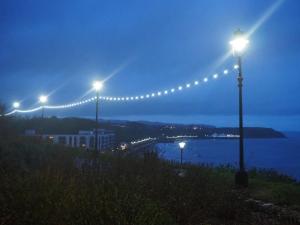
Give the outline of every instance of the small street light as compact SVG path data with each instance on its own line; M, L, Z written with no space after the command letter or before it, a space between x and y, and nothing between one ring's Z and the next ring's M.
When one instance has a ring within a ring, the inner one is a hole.
M234 56L237 57L237 62L238 60L237 66L234 68L238 69L238 76L237 81L238 79L239 97L239 151L239 172L238 170L235 176L235 181L236 185L244 187L248 187L248 175L245 169L244 160L244 142L243 121L243 111L242 90L243 83L242 66L242 56L249 43L249 41L246 37L241 30L238 29L234 34L234 39L229 43L232 47L232 51Z
M99 81L94 81L93 84L93 88L96 93L96 115L95 122L96 120L95 133L95 151L98 151L98 132L99 126L98 119L99 103L99 92L103 87L103 83Z
M183 141L178 143L180 149L181 155L180 164L182 168L183 153L184 147L185 149L186 143Z

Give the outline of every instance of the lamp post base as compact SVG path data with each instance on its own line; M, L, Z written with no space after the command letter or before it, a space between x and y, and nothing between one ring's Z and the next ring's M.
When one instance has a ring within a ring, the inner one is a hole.
M242 171L240 170L236 172L235 177L235 182L236 186L241 187L248 187L248 173L246 171Z

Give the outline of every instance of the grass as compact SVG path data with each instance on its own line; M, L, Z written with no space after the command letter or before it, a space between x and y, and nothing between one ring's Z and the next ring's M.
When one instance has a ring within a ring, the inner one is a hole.
M187 174L183 177L178 176L178 164L161 160L153 153L148 153L142 158L134 156L129 156L118 153L97 154L76 149L47 144L35 139L16 138L0 140L0 224L79 224L132 225L151 224L155 225L182 224L192 225L205 224L256 224L251 217L250 210L244 200L234 191L233 182L233 168L223 167L213 168L205 165L201 166L183 165ZM250 186L247 195L288 205L299 205L300 194L299 185L286 178L279 178L274 174L270 175L266 172L253 171L250 175ZM289 197L289 193L295 193L294 197Z
M250 182L249 191L252 197L258 199L284 206L290 206L291 208L300 209L300 184L290 178L286 176L281 175L273 171L251 171L250 174Z

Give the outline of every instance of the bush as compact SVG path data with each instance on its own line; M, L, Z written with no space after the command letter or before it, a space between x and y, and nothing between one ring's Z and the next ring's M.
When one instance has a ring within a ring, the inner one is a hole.
M117 153L99 154L61 146L48 144L36 139L15 138L11 140L0 140L0 224L16 225L21 224L90 224L105 225L109 224L132 225L151 224L155 225L182 224L251 224L249 209L242 199L233 190L232 170L226 167L214 168L207 166L184 165L185 176L178 176L180 165L160 160L155 152L146 153L143 159L137 156Z

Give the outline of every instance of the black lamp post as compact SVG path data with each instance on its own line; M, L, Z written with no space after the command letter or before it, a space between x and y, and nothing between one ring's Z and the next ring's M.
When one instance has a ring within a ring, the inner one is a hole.
M182 168L183 155L183 151L185 147L186 143L183 141L178 143L180 150L180 167Z
M103 86L102 82L98 81L95 81L93 84L93 88L96 92L96 110L95 123L96 121L95 130L95 150L97 153L98 149L98 134L99 124L98 120L99 104L99 92L102 88Z
M238 57L237 58L238 76L237 81L238 79L239 97L239 169L236 174L235 177L235 182L237 186L246 187L248 186L248 175L245 169L244 160L244 140L243 119L243 100L242 89L243 85L242 64L242 55L249 42L240 30L238 29L234 34L234 39L230 43L232 47L234 56Z
M39 97L39 101L41 105L42 109L42 113L41 118L42 118L41 122L41 126L40 130L41 136L43 139L44 127L44 109L46 102L47 104L48 98L46 95L42 95Z

